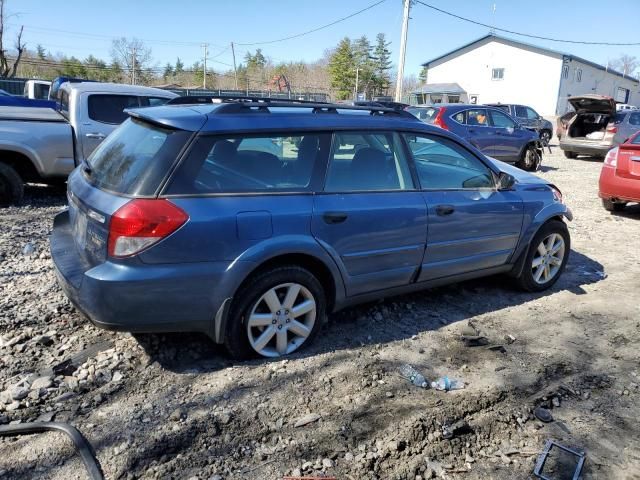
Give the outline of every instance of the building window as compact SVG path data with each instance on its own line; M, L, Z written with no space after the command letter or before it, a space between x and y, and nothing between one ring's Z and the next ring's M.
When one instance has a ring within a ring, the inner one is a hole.
M433 104L438 104L443 102L443 96L440 94L431 94L430 96L432 105Z
M504 78L504 68L496 68L492 69L492 80L503 80Z
M576 72L576 80L577 82L581 82L582 75L582 71L581 69L577 69Z
M562 76L564 79L568 79L569 73L569 67L568 65L564 65L562 69Z
M458 95L448 95L447 97L448 103L460 103L460 96Z

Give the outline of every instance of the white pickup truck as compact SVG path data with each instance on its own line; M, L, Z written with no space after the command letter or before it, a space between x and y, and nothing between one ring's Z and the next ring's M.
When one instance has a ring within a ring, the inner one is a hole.
M71 171L88 157L104 138L128 117L123 109L160 105L177 96L172 92L148 87L108 83L87 82L63 84L58 93L58 111L47 108L15 107L0 107L0 206L21 202L25 182L59 184L64 182Z

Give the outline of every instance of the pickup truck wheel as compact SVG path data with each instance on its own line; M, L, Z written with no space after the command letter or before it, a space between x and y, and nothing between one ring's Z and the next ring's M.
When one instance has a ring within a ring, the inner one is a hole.
M574 152L564 150L564 156L569 159L573 159L577 158L577 154Z
M615 202L610 199L603 199L602 201L604 209L611 212L620 212L624 210L626 206L626 202Z
M541 163L541 156L534 144L527 146L522 155L520 162L515 165L524 170L529 171L536 171Z
M10 166L6 164L0 163L0 207L8 206L8 205L21 203L24 193L24 187L22 179L16 171Z
M569 258L570 248L570 238L566 224L558 220L551 220L541 227L530 243L521 274L515 279L521 289L531 292L539 292L551 287L561 275Z
M295 266L285 266L271 269L255 276L235 296L237 300L231 309L225 336L224 343L231 356L241 359L259 355L270 358L283 356L294 352L304 344L309 344L317 334L326 312L326 296L322 286L315 276L305 269Z

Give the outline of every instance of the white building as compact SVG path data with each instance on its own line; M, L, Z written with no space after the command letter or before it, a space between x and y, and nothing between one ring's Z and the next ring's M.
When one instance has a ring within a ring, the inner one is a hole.
M562 115L569 107L567 97L591 93L613 96L618 102L640 105L640 89L638 80L576 56L524 43L495 35L490 34L422 64L427 67L427 84L416 95L419 103L432 103L447 102L451 93L439 91L441 84L449 90L452 85L459 85L463 93L455 92L453 100L472 103L519 103L531 106L542 116Z

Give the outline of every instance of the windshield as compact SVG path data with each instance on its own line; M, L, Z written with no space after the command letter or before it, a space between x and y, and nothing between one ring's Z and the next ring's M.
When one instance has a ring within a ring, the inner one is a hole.
M177 158L180 151L190 136L190 132L161 128L138 120L128 119L101 143L87 160L89 168L84 171L90 182L96 187L116 193L132 195L153 195Z

